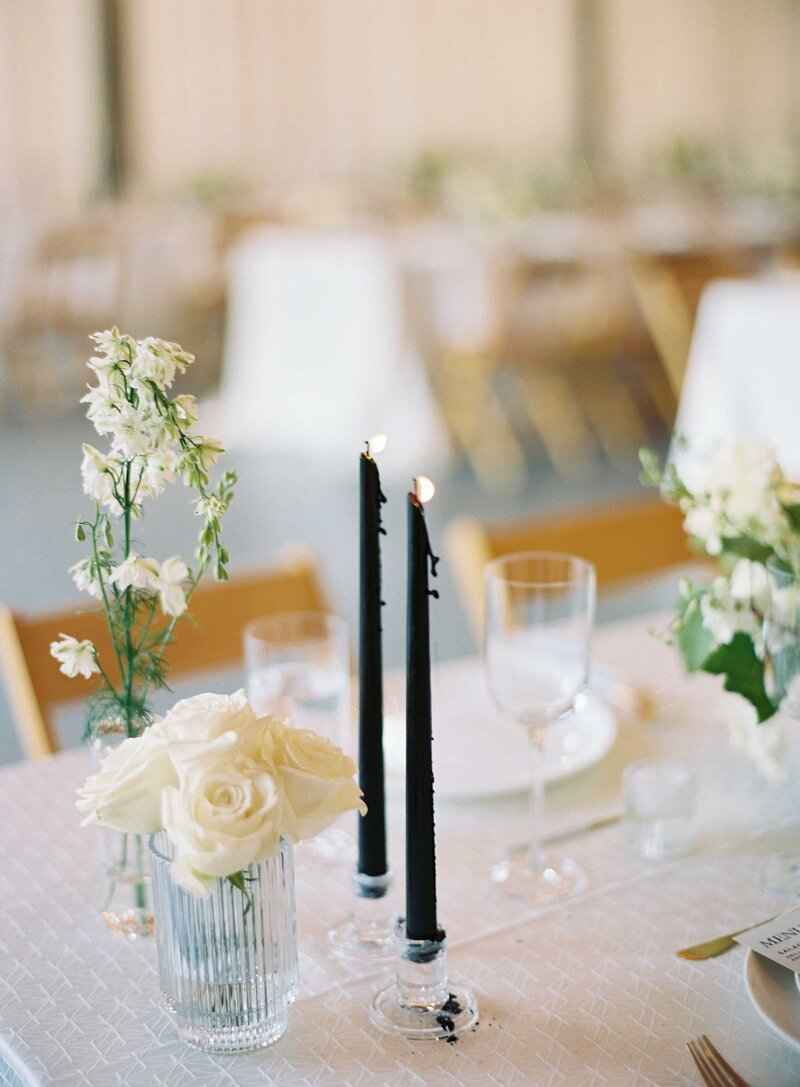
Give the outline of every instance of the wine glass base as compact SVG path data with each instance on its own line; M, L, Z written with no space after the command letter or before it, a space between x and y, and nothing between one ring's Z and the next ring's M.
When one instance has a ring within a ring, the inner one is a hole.
M328 944L330 952L335 958L368 965L396 960L398 952L398 939L399 931L396 919L391 930L377 929L364 935L363 926L357 926L352 919L348 919L328 932Z
M792 897L800 897L800 851L793 850L776 854L765 861L760 872L760 879L763 886L770 891Z
M532 866L526 855L507 857L491 869L491 881L506 894L526 902L530 905L546 905L579 893L587 887L587 880L584 870L569 858L556 863L546 860L541 867Z
M440 1007L433 1008L408 1006L400 1003L400 990L397 983L393 983L377 993L369 1010L369 1017L374 1026L385 1032L398 1034L408 1038L421 1039L441 1039L449 1041L475 1025L478 1019L477 999L468 987L451 978L448 984L448 1000Z

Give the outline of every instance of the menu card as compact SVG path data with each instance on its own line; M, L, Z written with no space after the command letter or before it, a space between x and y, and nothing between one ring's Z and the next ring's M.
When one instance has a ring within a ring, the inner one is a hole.
M769 958L795 972L800 974L800 908L795 908L768 922L735 937L738 943L742 944Z

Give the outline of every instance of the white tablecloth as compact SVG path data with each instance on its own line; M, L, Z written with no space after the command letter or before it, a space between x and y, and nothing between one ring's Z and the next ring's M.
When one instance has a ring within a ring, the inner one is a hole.
M440 917L448 932L451 969L470 979L480 999L480 1024L456 1044L414 1043L375 1033L364 1013L378 980L338 965L325 955L325 931L347 913L350 891L342 871L298 866L298 888L302 990L284 1038L267 1050L231 1057L210 1056L183 1046L159 1004L153 941L129 944L105 931L93 908L97 886L93 832L79 828L72 791L86 771L83 753L74 751L40 763L9 766L0 775L0 1056L12 1054L31 1084L104 1085L273 1084L283 1087L355 1087L613 1085L695 1084L699 1082L684 1048L686 1040L704 1031L755 1086L787 1087L800 1081L800 1054L778 1038L759 1017L745 993L742 949L702 964L676 959L674 949L768 916L785 904L759 886L759 861L796 836L797 788L766 785L726 744L716 681L684 679L672 651L651 638L642 621L605 627L597 632L594 657L623 669L628 679L668 688L680 696L679 724L621 722L617 744L604 762L549 791L551 824L566 826L618 808L621 769L634 758L667 753L694 763L702 785L701 841L693 857L662 866L649 865L626 854L618 825L569 842L570 852L589 872L587 893L536 915L492 889L485 875L502 846L523 832L525 798L441 805L437 811ZM402 867L402 811L391 802L391 852L395 866Z
M797 406L800 401L800 277L782 281L717 281L708 287L701 298L676 423L676 432L688 439L688 450L674 450L676 463L689 481L714 444L740 437L771 442L786 473L800 479L800 442L798 438Z

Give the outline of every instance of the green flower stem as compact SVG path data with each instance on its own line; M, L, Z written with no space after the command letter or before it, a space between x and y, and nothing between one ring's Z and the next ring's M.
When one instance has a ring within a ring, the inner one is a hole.
M121 676L124 675L121 655L114 632L114 625L111 619L111 610L97 547L97 530L100 520L100 505L96 502L96 509L95 522L90 526L95 570L100 589L113 649ZM110 681L107 675L96 659L102 675L112 692L116 695L116 689Z
M173 616L155 645L160 646L157 654L154 658L150 677L145 684L140 699L145 702L153 681L153 677L157 672L169 645L176 624L182 616ZM195 589L207 566L207 564L198 569L196 576L190 581L190 585L185 595L187 606Z
M147 900L146 891L144 883L144 869L143 840L141 835L135 835L136 847L136 859L134 889L134 900L136 908L142 910L146 909L147 905Z
M134 672L134 650L132 634L132 590L130 584L125 590L124 610L125 614L125 653L127 669L123 677L124 687L125 717L127 736L133 736L133 724L132 699ZM131 528L130 477L131 462L126 460L124 474L124 557L126 561L130 554Z

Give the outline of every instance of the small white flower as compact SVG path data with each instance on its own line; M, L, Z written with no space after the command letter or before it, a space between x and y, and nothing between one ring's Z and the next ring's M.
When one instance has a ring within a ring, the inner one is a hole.
M173 482L175 478L175 469L177 462L177 456L173 449L163 449L148 454L137 461L137 469L141 474L137 494L137 498L156 497L162 493L167 482Z
M193 357L181 349L179 345L171 343L152 337L148 337L140 342L131 369L133 379L142 386L151 381L162 391L171 386L178 369L183 370L193 361Z
M186 610L187 606L185 594L181 584L189 575L188 568L179 556L172 556L164 561L161 565L158 576L152 581L152 586L159 594L161 607L164 613L171 616L179 616Z
M68 571L72 576L74 582L79 590L87 593L94 598L100 600L102 597L100 582L96 574L92 569L92 561L89 559L84 559L74 564Z
M709 555L719 555L722 549L720 517L710 506L697 506L687 510L684 521L684 528L687 534L700 540Z
M753 760L758 770L766 779L777 782L784 781L788 773L786 741L779 723L758 723L755 708L747 701L738 697L725 696L723 715L728 724L730 741L735 748L743 752Z
M728 645L738 631L750 635L758 653L762 643L762 621L752 610L748 602L733 598L728 580L724 577L719 577L713 581L709 592L701 596L700 605L703 623L719 645Z
M227 507L225 503L214 494L208 494L197 499L194 504L195 508L195 515L204 517L208 521L212 520L221 516L226 512Z
M183 394L174 398L173 404L182 427L189 429L197 420L197 410L196 399L193 395Z
M90 445L83 443L84 456L81 466L84 493L95 500L106 505L113 505L117 503L113 493L117 475L121 466L118 459L106 456Z
M90 640L80 641L73 637L61 633L58 641L51 642L50 653L60 664L60 672L71 678L80 675L87 679L93 674L100 671L97 661L96 648Z
M741 559L734 568L730 576L730 589L733 599L750 605L763 616L769 607L770 597L770 580L765 566L747 559Z
M105 435L112 433L117 423L119 413L125 401L120 395L117 389L107 384L89 388L89 392L81 399L81 403L87 403L89 406L86 413L87 417L93 424L98 434Z
M159 418L124 401L107 433L111 435L112 448L128 459L148 453L157 448L162 427Z
M101 354L107 357L125 357L125 352L134 342L129 336L121 334L116 326L108 330L96 332L90 335L90 339L96 343Z
M118 591L123 592L129 587L144 589L154 588L156 580L160 577L160 568L158 562L152 558L142 558L132 551L123 562L114 568L109 576L109 581L117 586Z

